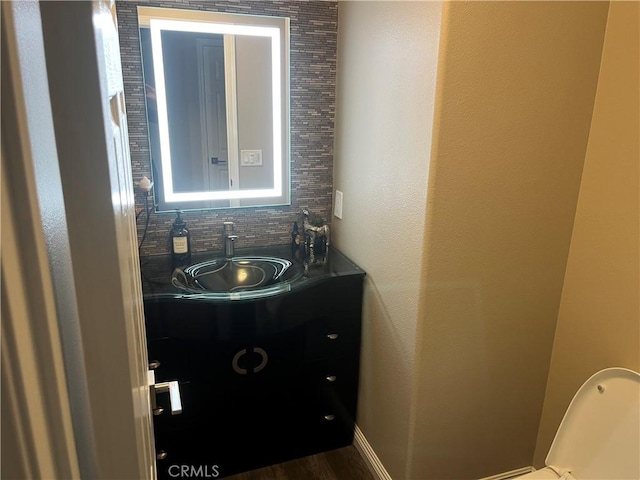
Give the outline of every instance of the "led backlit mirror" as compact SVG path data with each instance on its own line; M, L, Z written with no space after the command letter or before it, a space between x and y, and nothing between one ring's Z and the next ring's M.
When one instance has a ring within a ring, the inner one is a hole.
M290 204L289 103L289 19L282 17L270 17L160 8L138 7L138 14L145 85L150 143L157 206L159 211Z

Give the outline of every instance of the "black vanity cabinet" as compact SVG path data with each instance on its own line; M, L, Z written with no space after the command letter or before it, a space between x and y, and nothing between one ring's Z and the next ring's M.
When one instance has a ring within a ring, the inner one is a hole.
M173 478L184 464L205 476L217 478L352 444L357 395L360 347L362 293L364 273L358 269L350 274L320 276L306 280L289 292L263 299L236 301L223 301L148 295L145 299L149 360L159 362L155 372L156 382L178 380L183 413L172 416L168 394L157 394L157 403L164 411L154 417L156 452L165 457L157 461L159 478Z

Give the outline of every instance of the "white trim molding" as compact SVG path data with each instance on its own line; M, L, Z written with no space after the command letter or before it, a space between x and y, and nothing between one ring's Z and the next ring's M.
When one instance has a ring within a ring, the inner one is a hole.
M354 438L354 445L365 462L368 468L376 480L393 480L382 463L363 433L357 425L355 425ZM535 471L534 467L529 466L478 479L481 480L504 480L513 479L531 472Z
M530 467L524 467L506 472L505 472L487 477L484 477L478 480L504 480L513 479L531 472L535 471L534 467L528 466Z
M364 460L372 474L377 480L393 480L389 474L362 432L357 425L355 425L354 440L354 445Z

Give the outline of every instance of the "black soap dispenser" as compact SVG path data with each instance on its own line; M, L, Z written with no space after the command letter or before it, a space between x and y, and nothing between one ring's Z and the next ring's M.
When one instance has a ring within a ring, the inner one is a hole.
M173 224L170 234L171 246L172 268L188 265L190 262L191 257L190 242L190 235L185 222L181 219L181 215L180 211L177 211L177 216Z

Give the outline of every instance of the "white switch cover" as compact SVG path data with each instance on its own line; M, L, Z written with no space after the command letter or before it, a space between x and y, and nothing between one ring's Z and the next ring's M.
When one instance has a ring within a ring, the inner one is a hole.
M262 157L262 150L241 150L241 161L240 165L244 167L253 166L263 166Z
M335 193L334 214L337 218L342 219L343 217L342 210L343 212L343 192L336 190Z

